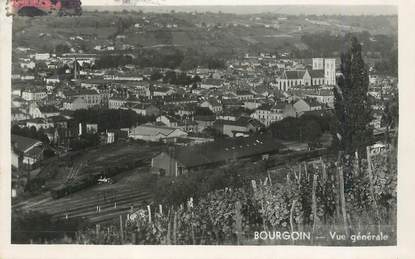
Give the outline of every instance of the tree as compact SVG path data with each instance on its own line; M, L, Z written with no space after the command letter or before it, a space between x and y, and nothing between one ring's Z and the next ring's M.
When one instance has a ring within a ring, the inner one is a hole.
M74 233L86 224L81 220L77 219L61 220L63 219L54 219L52 215L41 212L33 211L25 212L13 209L12 213L11 228L11 241L15 244L27 244L32 242L36 244L41 244L46 242L52 242L61 241L66 235L72 238L75 238Z
M334 89L335 103L334 101L336 120L335 145L346 154L353 155L357 150L360 155L364 155L366 146L370 144L372 133L372 129L369 124L371 120L371 112L368 100L368 88L369 82L368 73L361 52L361 45L354 36L351 42L351 47L347 53L342 54L341 61L341 71L342 75L338 78L337 85Z
M55 50L54 50L56 54L61 55L62 53L66 53L70 52L70 47L68 45L64 44L59 44L55 46Z
M163 74L158 70L157 70L153 72L150 77L150 81L158 81L158 80L163 78Z

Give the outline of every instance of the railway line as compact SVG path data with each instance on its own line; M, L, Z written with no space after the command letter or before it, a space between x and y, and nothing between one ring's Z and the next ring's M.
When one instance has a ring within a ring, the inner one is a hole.
M143 205L152 200L152 195L145 191L133 188L106 191L97 191L95 195L87 195L91 191L76 194L59 199L53 199L44 195L40 201L21 204L12 207L14 208L29 211L35 211L47 213L56 218L65 219L83 218L91 222L111 220L113 215L118 215L127 213L131 208Z
M78 191L57 199L55 199L48 193L44 193L38 196L22 202L13 206L14 209L19 209L27 211L37 211L47 213L58 219L68 219L81 218L93 223L102 223L114 220L120 215L124 215L130 212L132 207L134 208L141 207L151 202L153 198L151 193L147 191L134 188L127 179L126 183L117 183L113 185L95 185ZM293 162L304 161L320 157L326 153L326 149L318 149L320 150L292 152L285 154L278 154L271 157L272 163L271 167L275 167L287 162ZM128 170L135 175L137 168ZM138 169L146 171L147 167L138 167ZM120 177L124 177L125 174L120 172ZM101 166L107 163L103 162Z

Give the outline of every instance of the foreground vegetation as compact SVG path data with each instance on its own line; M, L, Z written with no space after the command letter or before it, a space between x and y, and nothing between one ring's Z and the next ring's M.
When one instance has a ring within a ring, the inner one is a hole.
M39 242L52 241L60 243L113 244L233 244L245 245L260 244L343 245L396 245L396 195L397 173L396 148L390 146L387 150L376 154L368 153L368 160L350 156L347 160L329 161L318 160L310 163L302 163L268 171L268 173L237 178L247 180L236 185L231 173L220 175L224 179L213 176L191 187L195 188L199 186L207 192L203 195L187 198L183 202L173 203L169 200L159 200L160 204L154 203L115 219L115 223L93 225L77 224L75 228L70 228L73 224L65 223L60 229L60 236L65 235L64 239L57 240L50 236L43 236L41 230L36 237L28 236ZM254 234L262 231L297 232L310 233L310 239L301 240L294 238L275 240L256 239ZM14 221L15 237L26 225L18 216ZM178 181L175 192L185 192L185 182ZM207 191L209 183L219 181L224 185L213 184L221 189ZM167 188L159 191L176 198L179 196ZM45 231L55 227L51 226L45 227Z

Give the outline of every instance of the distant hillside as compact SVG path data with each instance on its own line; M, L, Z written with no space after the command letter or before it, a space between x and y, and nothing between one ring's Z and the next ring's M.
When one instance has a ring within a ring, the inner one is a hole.
M124 11L115 13L109 12L85 12L81 17L56 17L52 16L28 18L22 17L15 17L13 23L13 47L21 46L28 47L40 51L53 51L57 46L62 45L87 52L94 52L94 46L118 46L126 45L133 46L134 50L128 51L136 56L145 55L152 59L165 49L169 51L180 52L179 56L188 62L190 66L195 63L194 59L207 59L211 56L224 59L237 55L248 53L268 52L277 54L290 53L295 57L326 56L339 55L349 32L359 36L369 54L376 58L381 58L397 46L397 16L283 16L274 14L246 15L210 13L203 14L181 13L171 13L165 14Z
M102 11L106 10L111 11L121 11L126 8L133 10L141 10L145 12L168 13L172 11L179 12L211 12L216 13L220 12L224 13L243 14L249 14L272 13L291 15L398 15L397 6L387 5L307 5L277 5L263 6L259 5L217 6L191 6L167 6L169 5L152 6L112 5L108 6L88 5L88 1L84 1L84 10L89 11L97 10Z

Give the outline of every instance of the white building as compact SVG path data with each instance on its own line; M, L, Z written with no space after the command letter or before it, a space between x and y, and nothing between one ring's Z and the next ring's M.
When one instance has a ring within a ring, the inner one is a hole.
M313 58L312 62L313 64L313 70L319 70L324 69L324 78L325 82L324 83L328 85L335 85L336 83L336 60L333 58Z
M27 101L39 101L47 97L47 95L46 91L39 89L30 89L22 91L22 98Z

